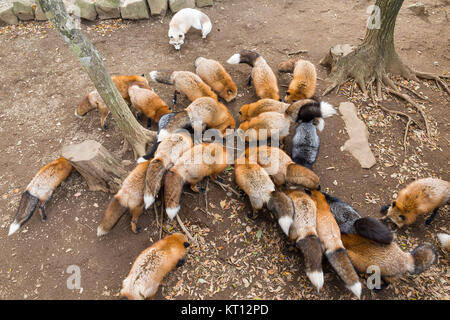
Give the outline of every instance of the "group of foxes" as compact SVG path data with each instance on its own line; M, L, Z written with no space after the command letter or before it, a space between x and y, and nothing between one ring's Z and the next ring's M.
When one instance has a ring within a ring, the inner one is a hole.
M194 141L191 131L215 129L223 136L227 134L227 129L236 129L235 119L220 99L228 103L237 97L237 88L230 75L218 61L201 57L195 60L196 73L185 71L161 72L152 70L149 77L154 81L175 86L174 105L178 93L183 93L192 103L181 112L172 112L168 106L153 90L144 76L116 76L112 78L122 97L139 113L158 124L157 141L147 155L138 159L138 164L123 181L120 191L111 199L96 234L102 236L109 232L128 209L131 215L131 228L134 233L139 232L138 219L143 210L151 207L163 187L163 200L167 216L172 220L179 213L183 187L187 182L194 192L199 192L197 184L208 176L214 179L234 162L235 182L249 198L254 214L265 207L276 215L278 223L290 242L295 243L304 256L306 275L319 292L323 285L322 259L324 255L349 289L359 298L362 288L357 272L367 272L368 266L378 266L385 284L406 272L418 273L428 268L437 258L432 246L425 244L419 246L409 253L404 252L395 244L392 232L381 222L371 217L363 217L347 203L320 191L320 178L312 171L319 152L320 140L317 132L324 129L324 119L337 113L331 104L315 100L316 78L315 66L307 60L290 60L279 65L278 72L293 72L293 78L283 102L280 98L277 77L264 58L255 51L243 50L227 59L229 64L247 63L252 69L249 79L259 100L241 107L239 129L246 133L246 142L260 141L259 147L250 146L234 160L225 145L215 141ZM127 299L152 299L163 277L175 267L183 264L189 243L184 235L176 233L157 242L138 256L123 284L120 297ZM413 223L417 216L433 212L430 222L440 207L450 200L450 183L439 179L428 178L415 181L399 192L398 198L382 210L399 227ZM25 189L9 233L14 233L29 219L39 204L42 219L45 220L45 205L55 188L74 170L67 159L59 158L41 169ZM108 109L97 91L91 91L78 106L74 114L80 116L97 107L101 115L101 127L106 128L105 121ZM289 139L291 146L290 155L280 148L260 143L275 129L282 140L294 132ZM448 235L440 234L439 238L448 251L450 242Z

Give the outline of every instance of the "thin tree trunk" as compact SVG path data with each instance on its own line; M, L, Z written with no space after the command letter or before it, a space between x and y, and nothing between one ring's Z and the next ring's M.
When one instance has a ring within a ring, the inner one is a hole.
M101 56L97 50L92 44L75 25L69 16L62 1L60 0L39 0L42 9L56 30L78 58L81 64L87 72L95 87L111 112L112 116L121 130L125 138L130 144L136 157L144 155L146 150L146 144L153 142L156 138L156 133L143 128L136 120L118 91L104 65Z

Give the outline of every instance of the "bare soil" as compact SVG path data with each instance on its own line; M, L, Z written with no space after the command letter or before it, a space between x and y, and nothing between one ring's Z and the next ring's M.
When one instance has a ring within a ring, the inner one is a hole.
M123 139L114 121L109 117L107 132L100 130L99 112L93 110L82 120L74 116L74 107L93 87L87 75L61 38L44 23L31 23L16 28L0 27L0 42L0 168L0 299L116 299L122 282L137 254L160 238L153 207L142 215L139 222L144 231L136 236L130 231L130 216L125 214L111 233L99 240L95 232L112 195L100 192L90 192L81 176L75 172L57 189L47 207L48 222L42 224L37 213L17 234L8 238L7 233L22 192L40 167L60 156L62 146L90 139L98 141L115 154L121 149ZM167 32L170 17L134 22L110 21L84 24L83 31L99 50L111 74L141 74L160 69L187 70L194 71L194 59L201 55L223 62L239 88L238 98L228 105L237 119L240 105L256 101L253 89L246 86L250 68L244 65L234 66L225 65L227 58L243 48L257 50L275 70L278 63L291 57L287 54L305 48L308 52L302 56L316 64L320 79L326 79L327 71L317 64L333 44L341 43L359 44L364 34L368 1L271 1L265 0L243 1L216 1L215 7L202 9L213 21L213 32L203 41L199 32L190 31L180 53L168 44ZM324 262L325 286L318 295L305 276L301 253L287 249L285 236L269 213L262 213L255 221L247 218L250 206L246 196L239 197L206 180L202 186L208 185L208 207L205 211L205 194L193 194L188 188L183 196L180 217L200 244L190 249L185 266L172 272L164 279L156 299L353 299L351 295L328 264ZM379 208L389 202L401 187L419 177L435 176L449 181L449 98L431 81L414 83L397 80L429 97L429 101L414 100L423 103L432 129L432 136L429 140L422 129L411 126L406 157L402 145L405 122L369 105L351 82L323 99L336 105L349 99L357 105L360 117L366 122L370 133L369 141L378 163L369 170L362 169L353 157L340 149L348 137L340 115L327 119L325 129L320 135L322 144L315 170L320 177L322 188L350 203L364 216L380 217ZM445 74L450 70L450 34L447 13L450 8L439 1L424 0L431 15L420 19L405 7L411 2L406 0L398 18L395 37L398 54L416 70ZM436 232L450 232L448 206L441 210L430 227L425 227L422 218L413 226L397 232L396 242L405 250L411 250L420 243L427 242L436 246L440 261L420 275L406 275L378 295L365 288L362 299L449 299L449 263L447 254L439 247ZM421 123L421 117L401 100L386 95L384 107L409 113ZM70 274L65 272L70 265L80 266L82 290L68 290L66 282ZM170 105L174 88L160 84L153 84L155 91ZM234 182L233 169L220 174L224 181L239 191ZM163 235L180 229L176 222L170 223L164 220ZM291 76L279 75L279 83L283 96ZM130 150L122 159L129 160L128 170L132 170L134 158ZM318 96L328 86L324 81L318 80ZM180 97L177 110L187 106L189 101Z

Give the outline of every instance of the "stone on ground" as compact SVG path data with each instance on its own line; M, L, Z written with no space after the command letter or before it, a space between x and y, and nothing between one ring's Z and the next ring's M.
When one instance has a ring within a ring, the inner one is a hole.
M13 10L15 15L21 20L25 21L34 19L34 15L33 6L35 5L34 1L30 0L15 0L13 3Z
M213 0L196 0L196 6L200 8L202 7L213 6Z
M20 22L19 21L13 10L13 6L12 2L4 2L0 4L0 21L5 23L8 24L12 24L16 25Z
M95 7L97 12L100 19L109 19L120 18L120 0L97 0L95 3Z
M163 17L166 13L168 8L168 0L147 0L148 5L152 16L158 15L162 15Z
M170 9L174 14L184 8L194 8L195 6L195 0L169 0L169 5Z
M370 148L368 140L369 134L368 130L364 122L358 118L356 108L354 104L349 102L344 102L339 105L339 110L345 123L345 127L349 136L349 140L346 141L342 149L351 153L359 162L362 168L368 169L376 164L376 160Z
M120 9L122 18L125 19L137 20L142 19L147 19L150 17L147 6L146 1L147 0L121 0L120 3Z

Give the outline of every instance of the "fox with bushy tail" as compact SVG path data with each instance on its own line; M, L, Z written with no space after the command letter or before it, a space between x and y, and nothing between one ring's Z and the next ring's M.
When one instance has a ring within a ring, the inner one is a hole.
M42 167L28 185L22 195L19 206L13 221L10 226L8 236L12 235L20 229L33 215L39 204L40 213L42 221L46 221L45 205L49 200L52 195L54 190L69 176L73 169L73 167L67 159L62 156L54 161Z

